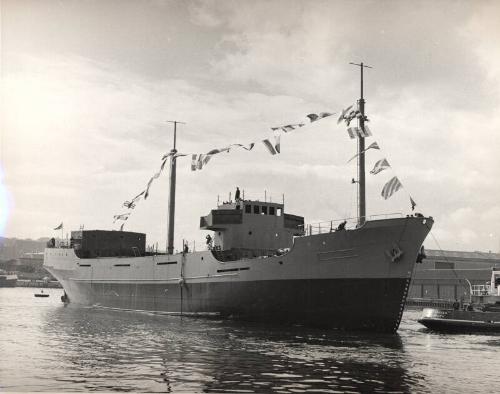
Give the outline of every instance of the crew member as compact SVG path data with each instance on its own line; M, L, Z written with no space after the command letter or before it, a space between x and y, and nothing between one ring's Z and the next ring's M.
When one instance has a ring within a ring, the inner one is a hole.
M345 227L347 223L347 221L342 221L344 222L341 222L338 226L336 230L337 231L345 230Z
M423 261L427 256L426 256L424 247L422 244L419 254L417 256L416 263L422 263Z
M212 248L212 236L211 238L210 234L207 234L206 238L206 242L208 250L211 250Z
M236 202L240 201L240 191L238 186L236 189L235 196L235 200Z

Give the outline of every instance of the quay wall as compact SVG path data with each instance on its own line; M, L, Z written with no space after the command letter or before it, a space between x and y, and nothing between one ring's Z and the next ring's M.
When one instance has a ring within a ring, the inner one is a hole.
M62 288L61 284L57 281L53 281L31 280L26 280L18 279L17 282L16 286L19 287L24 287L45 288Z

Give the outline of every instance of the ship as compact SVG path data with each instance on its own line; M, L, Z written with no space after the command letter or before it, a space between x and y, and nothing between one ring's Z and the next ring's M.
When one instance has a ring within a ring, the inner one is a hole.
M298 325L331 329L371 331L393 333L398 330L408 293L415 262L420 257L421 247L433 224L433 218L420 214L367 216L365 196L365 138L359 135L357 147L358 181L358 210L356 218L329 222L318 226L306 225L302 216L285 212L285 204L237 197L222 202L200 218L200 229L212 232L207 238L207 251L190 251L187 247L178 253L174 253L174 240L176 159L175 154L170 154L169 214L166 252L162 253L146 248L146 234L128 231L82 230L72 232L69 244L52 244L44 251L44 266L64 287L63 301L74 304L192 316L214 316L244 321ZM363 67L361 62L361 96L357 102L359 127L364 128ZM174 143L171 153L176 153L176 123L174 123Z
M17 274L13 273L10 273L3 270L0 270L0 287L15 287L17 283L18 278Z

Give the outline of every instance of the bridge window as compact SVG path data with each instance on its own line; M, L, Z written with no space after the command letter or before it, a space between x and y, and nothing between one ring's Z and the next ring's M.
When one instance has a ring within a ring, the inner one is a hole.
M262 213L263 215L267 215L267 208L269 207L265 206L262 206Z
M277 208L276 212L276 216L281 216L282 214L282 210L281 208Z
M269 215L275 215L275 207L269 207Z
M245 213L251 213L251 205L245 205Z
M254 214L259 214L260 210L260 207L258 205L254 205Z

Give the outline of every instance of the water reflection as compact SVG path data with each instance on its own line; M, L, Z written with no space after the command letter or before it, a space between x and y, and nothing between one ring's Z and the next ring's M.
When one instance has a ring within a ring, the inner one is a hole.
M45 333L43 346L51 349L51 357L57 359L57 371L48 376L60 383L62 388L91 391L155 391L254 392L342 391L385 392L390 391L409 392L422 387L423 376L408 372L405 367L408 363L402 339L397 335L372 335L313 330L296 327L287 328L245 324L227 321L189 318L89 308L61 307L50 311L45 317L42 329Z

